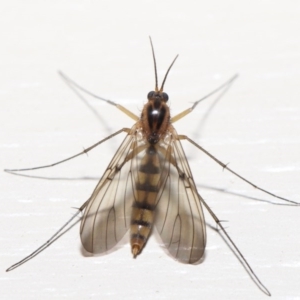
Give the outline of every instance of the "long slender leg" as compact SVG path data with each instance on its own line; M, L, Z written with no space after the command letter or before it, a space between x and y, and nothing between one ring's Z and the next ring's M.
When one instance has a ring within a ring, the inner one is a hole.
M59 70L59 75L69 84L71 84L76 87L80 90L91 96L95 98L106 102L111 105L115 106L124 113L134 120L137 121L139 120L139 117L127 109L123 106L119 104L108 99L106 99L90 92L84 88L82 87L74 81L69 78L63 73L60 71Z
M184 135L178 135L178 138L181 140L186 140L188 141L196 147L203 152L212 159L219 164L222 168L227 170L236 176L250 185L256 189L261 191L262 192L272 196L279 199L293 204L298 206L300 203L295 201L290 200L286 198L279 196L264 189L251 182L237 173L231 169L225 164L219 160L198 144L188 137Z
M234 76L233 79L231 79L226 83L223 85L224 87L212 102L206 111L203 112L203 115L199 121L198 125L196 126L193 134L193 138L198 141L201 135L201 131L202 131L204 127L206 122L211 114L213 110L226 93L227 93L234 81L237 77L237 74L235 78ZM216 90L219 91L219 89Z
M237 74L233 76L233 77L223 84L216 89L211 92L197 101L189 108L171 118L171 123L173 123L184 117L188 114L192 112L199 103L204 100L216 93L225 87L231 85L233 82L238 76L238 74Z
M271 296L271 294L264 284L261 281L255 273L248 262L231 238L223 226L220 220L219 219L211 209L200 195L198 192L198 195L201 202L205 207L216 223L221 229L221 233L223 233L226 239L233 247L233 249L237 255L238 258L243 265L244 267L250 275L252 279L255 283L266 295Z
M117 135L123 132L129 133L131 129L127 128L123 128L101 140L95 144L89 147L83 151L79 153L67 158L57 162L50 164L36 167L17 169L4 169L4 171L9 173L14 172L26 171L39 169L51 167L65 162L77 157L90 151L99 145Z
M72 222L84 209L87 205L90 199L88 199L78 210L59 230L55 232L55 234L50 237L46 242L39 247L33 252L18 262L9 267L6 271L7 272L12 271L33 258L43 251L59 238L62 234L67 231L77 223L76 221L73 225L71 225L70 225ZM70 226L66 228L69 224ZM67 229L63 232L65 228Z
M87 101L73 84L67 79L65 75L64 75L60 72L59 71L59 75L62 76L62 77L64 81L68 86L76 95L88 108L94 115L102 125L106 127L107 129L107 124L104 122L103 122L102 118L96 109Z

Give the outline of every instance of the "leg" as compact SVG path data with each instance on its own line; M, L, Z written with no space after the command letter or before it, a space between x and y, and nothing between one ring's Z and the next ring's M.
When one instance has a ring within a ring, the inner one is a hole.
M136 121L140 120L139 119L139 117L121 105L114 102L110 100L103 98L92 93L85 89L69 78L64 74L60 71L59 70L59 75L70 85L72 85L76 87L80 90L97 99L99 99L106 102L111 105L115 106L131 118Z
M184 135L180 135L177 137L181 140L186 140L188 141L196 147L203 152L212 159L225 169L227 170L236 176L250 185L256 189L257 189L267 194L284 201L291 203L295 205L300 205L300 203L282 197L272 193L266 190L261 188L235 172L231 169L225 164L219 160L198 144L188 137Z
M196 101L191 107L187 109L182 112L171 118L171 123L173 123L184 117L188 114L192 112L199 103L204 100L211 96L223 88L227 86L229 87L232 83L238 76L237 74L230 79L222 85L220 86L216 89L200 99L201 100Z
M77 154L60 161L50 164L42 166L34 167L30 168L16 169L4 169L4 171L9 173L16 172L24 171L33 170L51 167L59 164L63 163L72 159L88 152L99 145L122 132L130 133L130 129L126 128L123 128L105 138L93 145L89 147L83 151Z
M225 238L233 248L232 250L237 256L240 261L244 267L250 275L252 279L255 283L266 295L271 296L271 294L264 284L262 283L249 264L241 252L231 238L221 223L221 222L215 214L200 195L198 192L198 194L199 198L201 202L215 221L217 225L221 228L221 232L224 234Z

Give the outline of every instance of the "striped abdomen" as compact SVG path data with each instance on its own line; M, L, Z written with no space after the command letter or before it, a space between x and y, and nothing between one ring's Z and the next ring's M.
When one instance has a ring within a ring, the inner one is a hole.
M154 146L149 146L144 157L142 158L138 173L136 185L136 194L132 209L131 222L131 244L132 252L135 257L141 252L146 243L151 232L154 217L154 213L159 186L160 174L160 164L158 154Z

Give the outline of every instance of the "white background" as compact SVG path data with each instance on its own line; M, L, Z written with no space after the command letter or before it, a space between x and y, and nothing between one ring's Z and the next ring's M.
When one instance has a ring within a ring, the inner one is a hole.
M300 1L71 1L1 1L0 36L0 102L1 106L0 169L36 166L54 162L76 153L122 127L132 125L131 120L113 107L90 98L91 103L102 117L100 122L94 115L58 76L57 70L62 70L81 85L99 95L115 100L139 114L148 92L154 88L153 64L148 36L152 36L156 54L160 81L176 53L181 54L169 76L164 89L169 95L173 115L214 89L238 72L240 77L209 115L203 127L201 121L213 98L198 106L194 112L175 125L179 132L190 136L237 172L266 189L296 201L300 201L300 37ZM128 245L110 254L99 257L85 257L81 254L79 223L48 249L28 263L7 274L5 269L31 252L55 232L89 196L121 140L116 138L83 157L54 168L27 173L41 178L20 177L1 172L0 255L0 283L1 299L267 299L265 295L256 287L234 255L215 231L209 227L206 259L198 266L183 265L168 257L153 237L138 259L133 260ZM274 199L255 190L219 167L190 145L183 142L199 191L220 219L228 221L224 225L259 277L272 293L273 299L300 299L300 207L270 205ZM207 224L214 226L213 220L206 214Z

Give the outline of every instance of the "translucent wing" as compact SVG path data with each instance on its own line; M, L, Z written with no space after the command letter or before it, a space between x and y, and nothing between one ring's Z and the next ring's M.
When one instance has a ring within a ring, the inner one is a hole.
M138 153L139 149L137 145L135 131L131 130L132 133L127 135L109 165L101 179L97 185L90 198L81 223L80 231L82 244L87 251L91 253L103 253L109 250L120 241L130 227L130 218L133 195L134 182L132 181L131 168L131 162L133 157Z
M163 168L164 175L165 179L161 186L161 190L158 197L155 225L165 247L174 258L183 263L194 263L199 261L202 257L204 253L206 242L206 233L204 217L200 201L192 175L187 160L180 142L177 138L177 134L175 130L172 133L170 141L165 147L161 146L160 151L165 158Z

